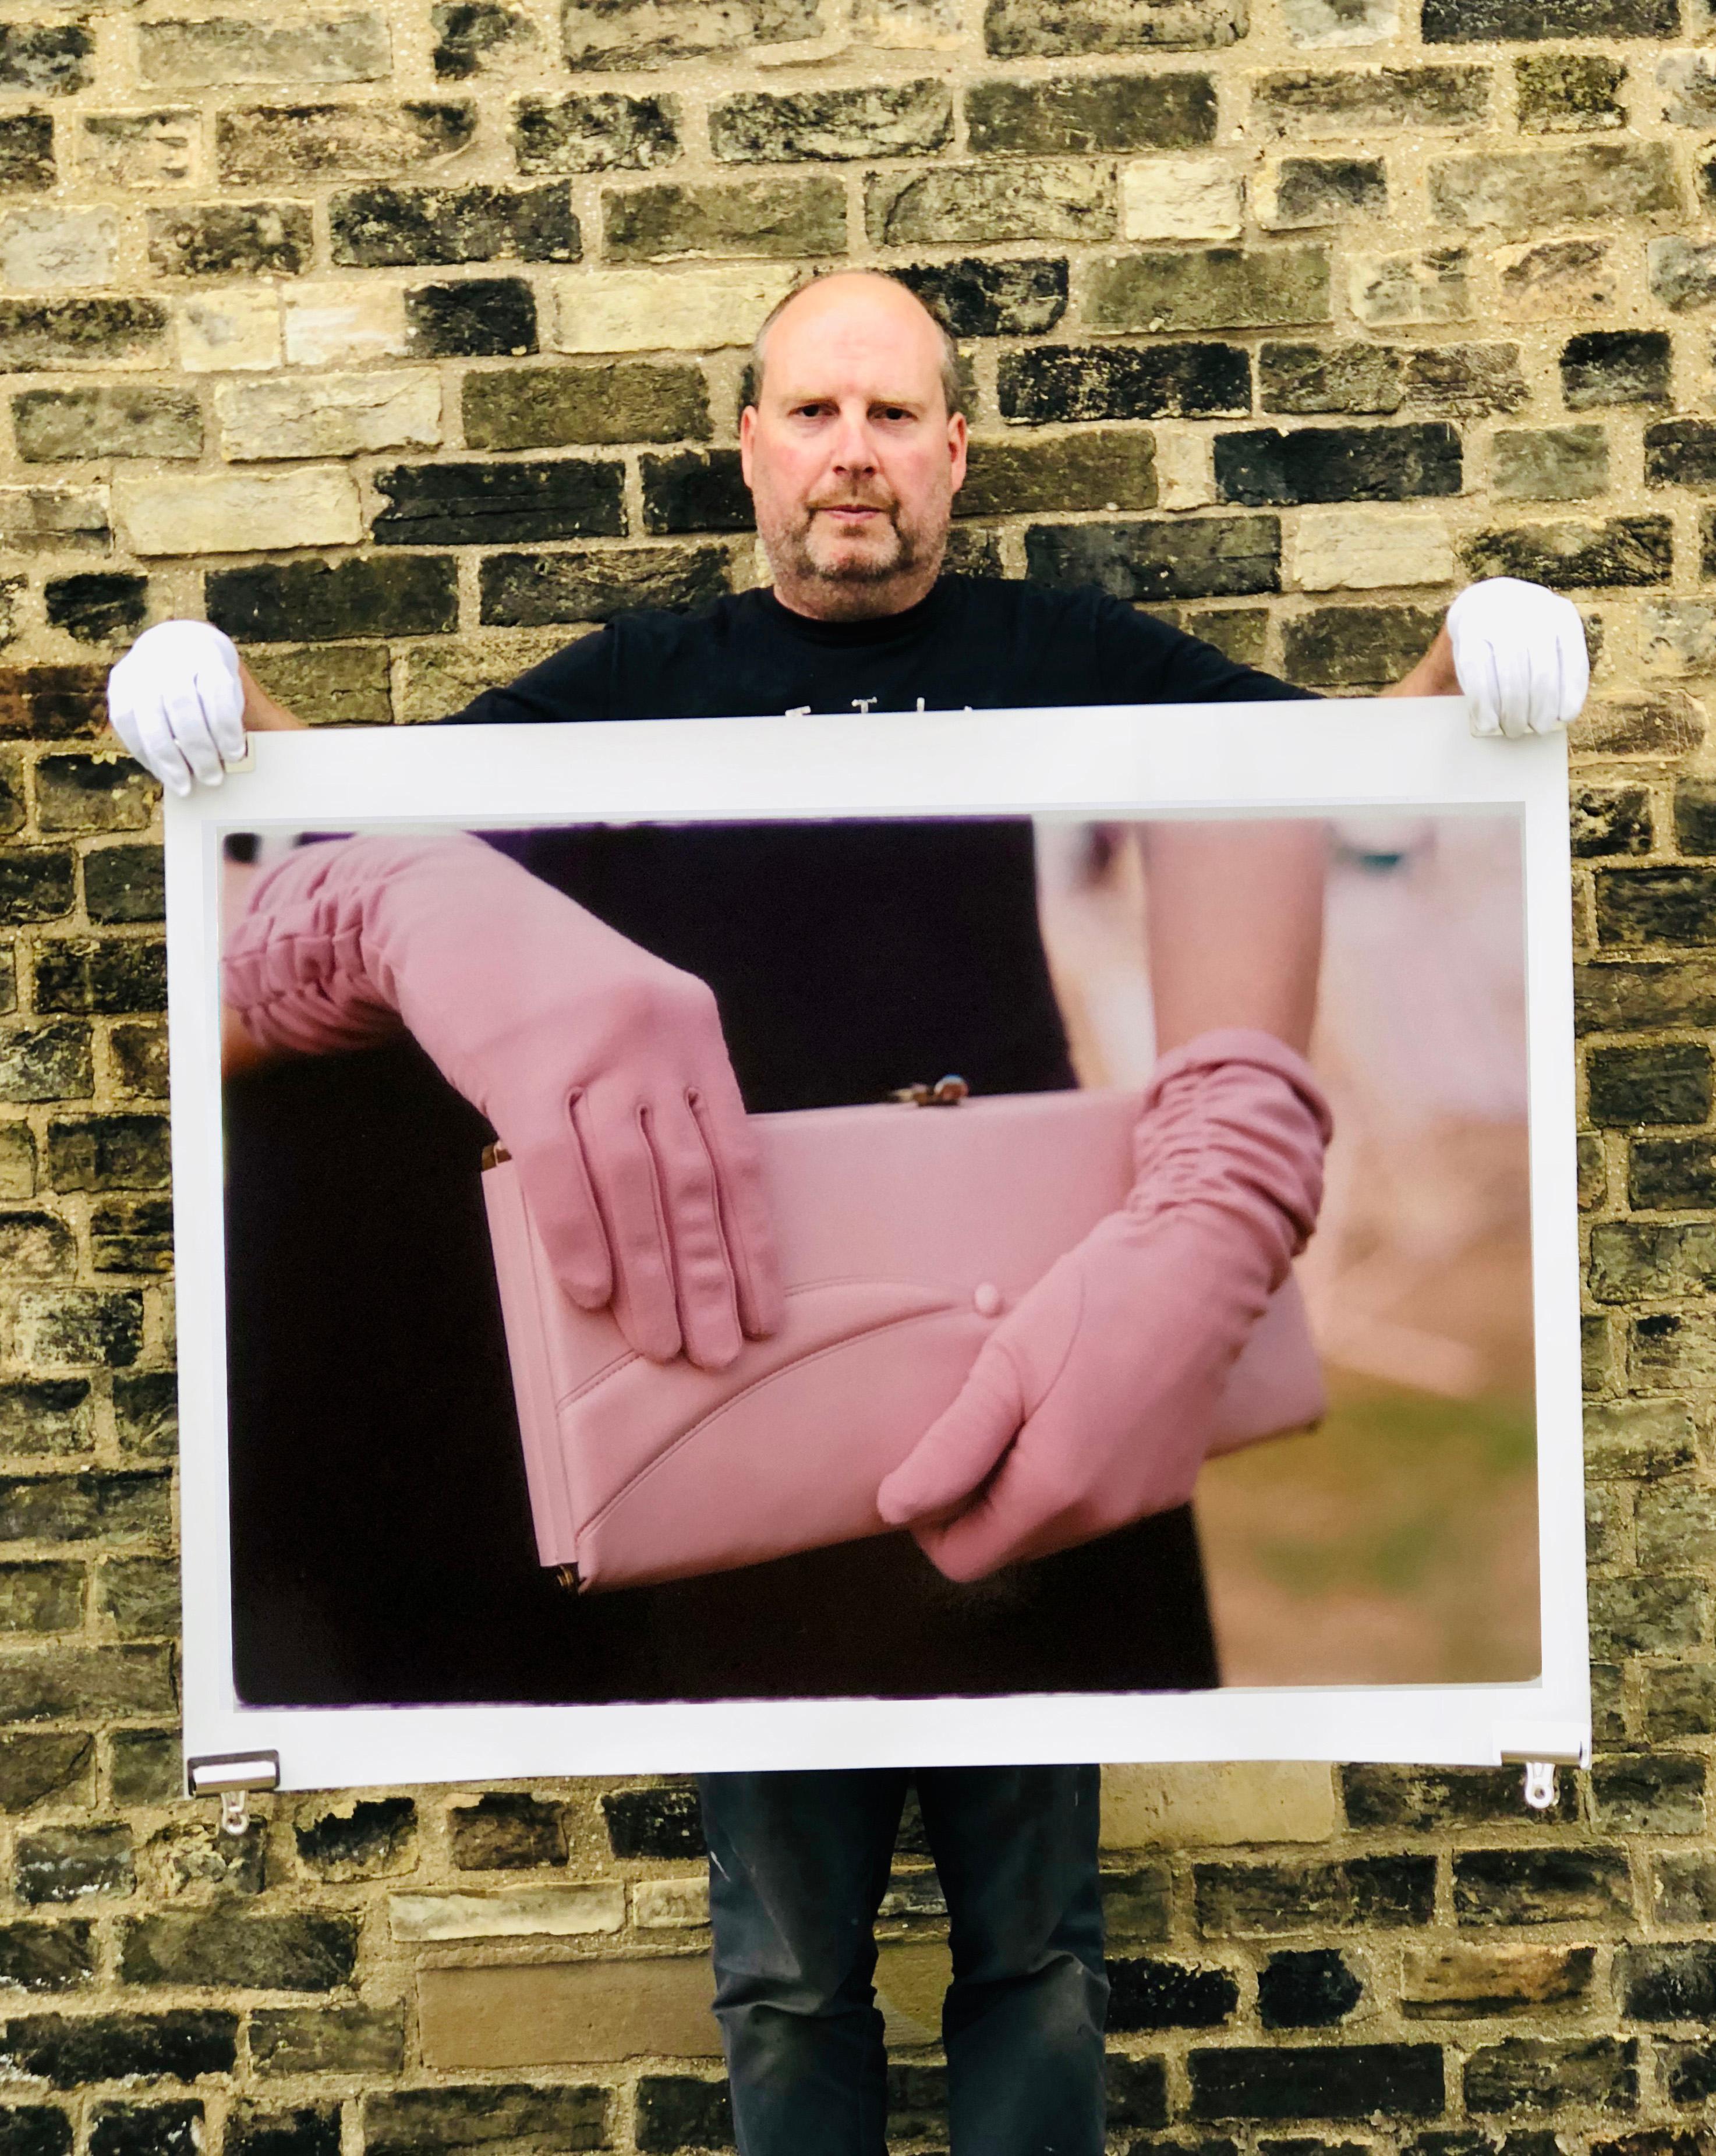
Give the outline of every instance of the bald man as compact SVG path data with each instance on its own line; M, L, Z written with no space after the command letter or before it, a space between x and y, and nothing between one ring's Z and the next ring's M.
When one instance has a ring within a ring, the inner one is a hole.
M968 444L954 348L942 325L902 282L869 272L811 280L763 325L748 377L739 449L773 582L689 615L624 614L456 716L466 722L1251 701L1299 694L1101 593L944 575L942 565ZM641 947L713 986L733 1069L751 1111L870 1101L911 1080L957 1069L981 1092L1047 1091L1076 1083L1037 927L1030 828L1003 822L537 833L514 856ZM532 1604L469 1605L444 1563L385 1591L426 1666L390 1671L384 1697L558 1697L528 1642L548 1635L619 1698L1191 1689L1219 1681L1190 1512L1180 1505L1029 1563L1006 1560L1031 1545L1029 1518L957 1563L928 1519L907 1534L579 1605L576 1639ZM705 1776L717 1999L743 2156L885 2156L886 2082L872 1933L912 1775L904 1770ZM1104 2143L1103 1971L1095 1767L921 1770L915 1787L950 1914L954 1977L943 2012L955 2156L1097 2156ZM1226 833L1152 834L1152 973L1159 1042L1166 1050L1237 1026L1302 1050L1315 994L1319 868L1302 830L1254 826ZM1468 693L1477 725L1512 733L1565 721L1584 694L1584 638L1568 603L1531 586L1473 587L1396 694ZM151 630L115 671L114 724L170 786L215 778L249 727L295 724L205 624ZM259 1502L272 1532L314 1537L322 1518ZM1221 964L1172 926L1221 918ZM277 1369L254 1383L259 1416L275 1411L292 1373ZM508 1664L465 1665L462 1693L446 1684L474 1638ZM464 1533L484 1502L475 1473L459 1488ZM403 1111L395 1072L366 1128ZM340 1564L293 1549L295 1581ZM249 1172L241 1116L234 1151L240 1200ZM286 1412L281 1446L303 1444L304 1419ZM309 1255L283 1265L291 1280L318 1272ZM302 1625L273 1652L322 1635Z

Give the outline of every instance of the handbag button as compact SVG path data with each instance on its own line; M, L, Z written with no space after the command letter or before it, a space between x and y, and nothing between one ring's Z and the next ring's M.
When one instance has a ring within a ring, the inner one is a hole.
M974 1294L974 1304L978 1312L984 1317L992 1318L999 1315L1003 1306L1004 1298L999 1288L992 1283L985 1282L976 1286Z

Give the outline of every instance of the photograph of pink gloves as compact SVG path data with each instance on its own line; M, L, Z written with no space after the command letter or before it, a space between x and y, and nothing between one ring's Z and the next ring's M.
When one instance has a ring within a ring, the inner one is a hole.
M259 878L228 938L223 980L228 1006L263 1050L313 1055L373 1046L406 1029L455 1088L483 1112L517 1164L527 1200L558 1280L581 1307L609 1306L626 1340L643 1356L719 1369L778 1324L783 1306L762 1172L710 989L625 938L476 837L359 838L305 845ZM1331 1122L1321 1090L1302 1056L1270 1034L1230 1028L1206 1032L1163 1056L1151 1076L1134 1138L1136 1179L1128 1201L1056 1264L989 1336L960 1394L880 1489L878 1507L951 1580L965 1581L1090 1540L1188 1500L1209 1444L1225 1373L1315 1224Z

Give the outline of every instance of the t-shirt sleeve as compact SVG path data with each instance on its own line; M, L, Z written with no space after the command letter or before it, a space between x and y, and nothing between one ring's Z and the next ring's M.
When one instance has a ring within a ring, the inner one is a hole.
M1315 692L1297 687L1260 670L1232 660L1211 644L1105 595L1098 600L1095 627L1101 669L1112 700L1117 702L1187 703L1316 699Z
M608 627L578 639L506 685L485 690L461 710L447 715L441 722L462 724L588 721L611 717L615 665L614 631Z

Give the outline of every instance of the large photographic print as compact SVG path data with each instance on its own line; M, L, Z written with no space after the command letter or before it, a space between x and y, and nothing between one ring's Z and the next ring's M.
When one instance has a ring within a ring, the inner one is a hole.
M954 720L874 732L883 767L849 721L799 721L796 799L748 780L770 721L491 733L486 770L478 740L262 742L260 766L175 839L175 1107L204 1086L194 1148L219 1217L185 1222L211 1263L206 1413L187 1425L192 1753L267 1743L288 1783L614 1765L861 1763L899 1757L1361 1756L1350 1711L1369 1698L1378 1756L1463 1757L1578 1747L1584 1683L1577 1563L1559 1540L1578 1474L1557 1363L1575 1330L1554 1291L1572 1245L1542 1043L1565 1018L1554 966L1556 745L1473 744L1452 706L1333 711L1200 713L1190 744L1156 713L986 715L995 756L979 782L949 786ZM1303 1080L1333 1133L1312 1164L1323 1202L1290 1274L1241 1292L1196 1240L1155 1312L1105 1312L1135 1452L1172 1446L1188 1397L1155 1372L1237 1294L1199 1469L1121 1470L1127 1492L1012 1543L959 1536L960 1511L1006 1509L1020 1462L981 1455L957 1505L901 1520L891 1502L1009 1320L1132 1196L1153 1080L1212 1038L1250 1078L1210 1145L1285 1085L1229 1010L1292 1034L1303 1006ZM665 1316L628 1268L624 1161L585 1106L511 1157L496 1136L526 1129L485 1017L558 968L558 923L585 917L712 993L759 1179L734 1177L708 1106L678 1136L644 1115L637 1157L662 1221ZM673 1208L701 1147L742 1327L712 1349L683 1284L675 1325ZM342 973L342 936L420 933L470 944L455 967L414 963L395 1011ZM786 1297L768 1322L747 1304L746 1242L774 1245ZM614 1251L611 1297L580 1275L587 1230ZM419 767L380 810L378 749Z

